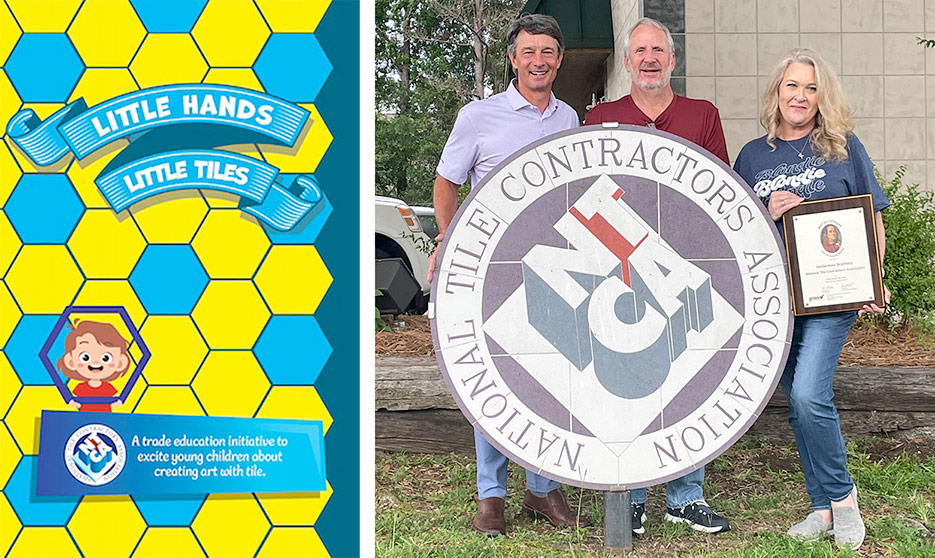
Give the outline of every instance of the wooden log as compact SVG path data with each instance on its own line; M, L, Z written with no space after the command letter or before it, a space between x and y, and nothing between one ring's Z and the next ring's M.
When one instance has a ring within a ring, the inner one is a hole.
M473 431L450 395L434 357L397 358L377 358L375 379L376 427L376 449L386 451L449 452L473 453ZM847 439L862 436L883 435L901 437L930 437L935 435L935 369L849 368L838 368L835 378L835 403L838 408L843 432ZM760 417L748 432L748 436L764 436L776 443L789 443L794 439L787 421L787 402L780 388L776 390Z
M935 412L862 411L846 411L839 411L842 432L846 440L870 436L882 436L903 438L922 437L931 437L935 430ZM745 435L755 437L765 437L774 443L790 443L794 441L794 435L788 423L787 408L767 407Z
M834 388L836 395L834 401L839 410L887 410L905 412L935 412L935 369L863 368L853 368L841 367L836 371ZM434 357L387 357L376 359L375 389L377 410L444 409L458 409L450 395ZM768 405L772 407L786 407L787 403L781 389L777 389Z
M384 357L376 359L375 389L376 397L376 411L385 410L393 411L431 409L458 409L443 379L435 357Z
M436 409L399 412L380 411L376 413L375 446L378 451L426 453L449 453L474 454L473 429L460 412L455 410ZM935 413L910 413L866 411L843 411L839 415L846 440L869 436L884 436L902 439L921 437L928 438L935 436ZM786 409L767 408L745 435L756 438L764 437L774 444L788 444L794 442L794 436L788 423Z
M459 410L437 409L398 412L388 411L377 411L375 419L375 447L377 451L431 453L446 453L455 452L469 454L474 453L474 444L473 429Z

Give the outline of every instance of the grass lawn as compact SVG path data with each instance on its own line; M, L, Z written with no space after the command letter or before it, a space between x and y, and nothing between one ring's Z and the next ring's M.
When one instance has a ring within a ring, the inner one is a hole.
M664 487L650 488L645 535L635 536L632 556L747 557L806 557L886 556L935 558L935 441L862 440L848 444L849 468L859 487L859 503L867 528L867 540L858 552L835 549L831 538L805 545L785 537L787 528L807 516L808 504L795 446L775 446L766 441L743 439L706 468L705 497L714 509L731 520L732 532L716 535L697 533L686 526L665 523ZM376 557L519 557L614 556L603 547L603 501L601 492L565 487L570 501L591 516L594 527L579 529L556 529L547 523L532 521L521 509L524 475L522 469L511 463L506 511L508 537L488 538L474 533L470 526L475 509L475 464L472 456L397 454L378 455L375 466Z

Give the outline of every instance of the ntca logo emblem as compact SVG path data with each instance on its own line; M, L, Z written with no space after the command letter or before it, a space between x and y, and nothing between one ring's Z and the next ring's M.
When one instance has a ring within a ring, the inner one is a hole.
M563 482L596 489L648 486L678 477L705 464L729 447L755 420L777 385L786 358L793 325L784 254L776 228L757 197L728 167L705 150L669 134L637 127L587 127L550 136L516 153L487 175L460 207L439 255L439 272L433 283L433 333L440 366L454 397L470 422L506 455L530 469Z
M108 483L118 476L126 463L126 449L123 441L116 431L104 425L98 424L89 424L75 431L66 442L64 456L66 467L73 477L84 484L92 486L100 486Z

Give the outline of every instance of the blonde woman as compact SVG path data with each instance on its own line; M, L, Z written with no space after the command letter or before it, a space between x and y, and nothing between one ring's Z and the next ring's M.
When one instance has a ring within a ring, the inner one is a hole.
M804 201L870 193L873 199L881 261L884 253L885 241L881 211L890 204L875 178L871 162L863 146L854 134L849 104L838 79L831 67L814 52L807 49L794 49L774 69L766 88L760 121L768 134L745 144L735 163L735 168L761 199L784 236L781 215ZM847 470L845 447L833 398L832 380L843 344L858 312L851 311L796 318L788 361L780 383L789 401L789 421L794 432L812 511L804 520L789 529L789 535L802 539L817 539L832 531L837 545L857 549L862 543L866 531L857 506L857 488ZM883 312L877 305L869 305L859 312ZM886 302L890 293L884 288Z

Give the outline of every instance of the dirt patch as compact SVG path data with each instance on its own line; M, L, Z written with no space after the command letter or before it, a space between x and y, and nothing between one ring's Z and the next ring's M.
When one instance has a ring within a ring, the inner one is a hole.
M864 321L859 321L851 330L838 363L843 366L885 366L935 368L935 345L923 343L915 332L904 328L891 331ZM433 356L434 352L429 321L425 316L404 315L399 317L392 331L379 332L375 334L375 356ZM387 322L393 324L392 317L387 316Z
M916 438L902 441L883 439L874 439L870 446L862 449L862 453L866 453L871 461L889 461L902 456L907 457L916 462L923 463L935 456L935 440L928 440L924 438Z

